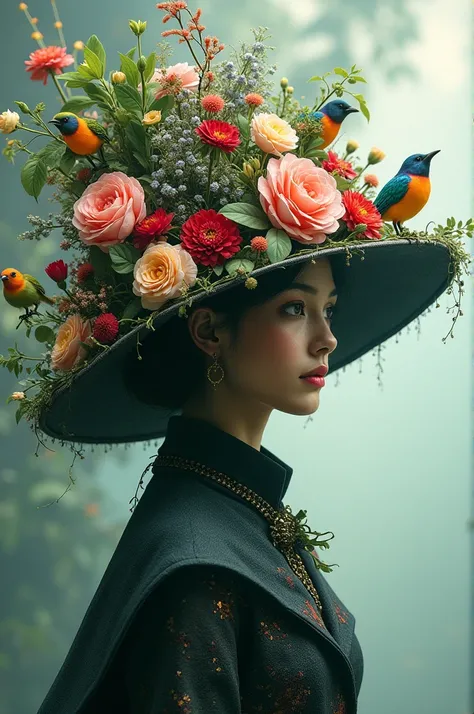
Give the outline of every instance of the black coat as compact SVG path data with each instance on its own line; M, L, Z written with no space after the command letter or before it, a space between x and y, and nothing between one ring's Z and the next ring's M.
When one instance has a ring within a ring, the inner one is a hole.
M38 714L226 714L355 714L363 673L363 656L354 630L355 619L316 567L309 552L298 548L323 604L322 621L313 598L270 539L268 521L247 501L206 477L193 472L153 465L154 473L121 538L62 667ZM192 459L225 473L258 493L275 508L281 507L293 470L264 448L259 451L204 421L173 416L160 452Z

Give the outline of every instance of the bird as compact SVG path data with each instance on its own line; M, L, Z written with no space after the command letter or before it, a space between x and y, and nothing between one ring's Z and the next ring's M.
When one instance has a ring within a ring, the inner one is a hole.
M343 100L338 99L328 102L319 110L309 114L309 118L321 121L322 127L321 137L324 142L316 148L321 149L326 148L336 137L345 118L351 113L359 112L359 110L351 106ZM301 114L301 119L305 116Z
M103 154L102 146L104 142L111 143L105 128L99 122L94 119L80 117L71 112L59 112L47 123L53 123L59 130L65 142L71 151L76 154L82 156L91 155L100 150L101 154L101 159L105 162L105 158Z
M396 175L385 184L375 199L374 204L381 215L383 220L392 222L397 235L401 234L402 223L412 218L419 213L428 201L431 191L431 184L429 176L431 159L441 151L436 150L426 154L414 154L405 159Z
M28 274L23 274L19 271L13 268L6 268L0 274L3 285L3 295L8 304L18 308L25 308L26 313L21 315L16 330L20 326L21 322L34 314L38 314L37 308L39 304L43 302L49 305L55 305L55 301L47 296L43 287L36 278ZM35 310L28 310L34 305Z

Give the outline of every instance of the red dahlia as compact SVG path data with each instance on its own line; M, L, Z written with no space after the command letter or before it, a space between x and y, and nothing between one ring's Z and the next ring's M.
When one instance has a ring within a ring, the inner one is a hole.
M342 177L348 179L352 179L357 176L357 172L353 168L351 162L341 159L334 151L328 151L328 159L322 162L322 168L331 173L335 172Z
M134 247L138 250L144 250L151 242L155 238L166 233L170 226L175 213L171 213L167 214L163 208L159 208L152 214L146 217L139 223L135 225L133 233L134 237L133 242Z
M215 120L205 120L195 130L202 142L222 150L226 153L232 153L240 144L240 136L238 128L226 122Z
M237 224L221 214L212 209L207 210L203 209L191 216L183 225L180 238L183 246L189 253L196 263L212 267L222 264L233 255L239 251L242 240Z
M113 313L105 313L97 317L94 324L92 335L95 339L104 344L109 344L115 341L119 331L119 323L116 317Z
M358 224L367 224L367 229L359 235L372 239L381 239L381 234L379 230L383 224L382 218L374 203L358 192L352 191L345 191L342 195L343 202L346 209L346 212L342 219L346 223L349 230L353 231Z

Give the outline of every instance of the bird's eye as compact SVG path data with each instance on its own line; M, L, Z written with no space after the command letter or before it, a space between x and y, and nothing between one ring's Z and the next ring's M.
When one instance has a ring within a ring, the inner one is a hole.
M67 117L63 119L64 123L67 123L68 121L68 117Z
M10 275L11 278L12 276L12 278L16 277L16 272L12 272Z
M417 156L416 159L416 161L422 161L423 156L422 158L422 156Z

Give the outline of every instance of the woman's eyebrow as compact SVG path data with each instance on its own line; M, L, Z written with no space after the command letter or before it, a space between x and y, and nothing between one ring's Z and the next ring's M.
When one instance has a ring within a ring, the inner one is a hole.
M314 295L318 295L318 289L310 285L304 283L294 282L287 288L290 289L299 289ZM328 297L337 296L337 290L338 289L334 288Z

